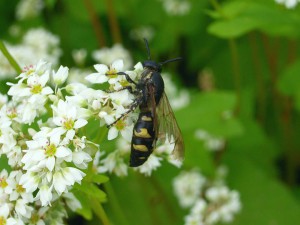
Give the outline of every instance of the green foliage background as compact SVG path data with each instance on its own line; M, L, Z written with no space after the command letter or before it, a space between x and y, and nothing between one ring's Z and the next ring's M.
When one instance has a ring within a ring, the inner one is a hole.
M17 1L0 1L0 38L13 43L19 41L10 37L8 30L11 25L19 25L24 33L30 27L42 26L60 37L63 54L60 64L70 66L74 64L71 55L72 49L85 48L90 52L98 48L120 42L130 51L135 61L142 61L147 57L143 41L134 41L129 38L130 29L142 26L150 26L155 28L155 36L150 43L153 60L161 61L180 55L185 59L181 62L168 65L166 70L172 70L180 84L190 90L191 102L189 106L176 112L176 116L183 133L186 149L184 169L198 168L207 176L213 179L217 165L226 164L229 169L227 182L229 187L240 192L243 208L232 224L241 225L292 225L299 224L300 216L300 147L299 143L300 77L299 39L300 33L300 6L289 10L271 0L229 0L225 1L191 0L191 11L185 16L173 16L166 14L159 0L116 0L112 1L82 0L46 0L46 7L40 17L24 21L16 21L13 15ZM161 167L148 179L131 170L129 176L124 178L110 177L110 182L100 188L108 195L101 192L90 194L101 202L107 200L103 205L112 223L124 225L183 224L183 217L189 212L180 208L173 194L172 179L181 171L167 164ZM213 135L225 137L227 141L223 151L215 154L208 151L202 142L195 139L194 132L200 128L208 131ZM198 78L207 67L214 74L215 86L212 91L207 92L199 90ZM82 214L87 220L81 220L85 224L100 224L96 217L92 216L91 205L87 203ZM90 17L93 12L101 25L102 41L95 34L95 30ZM233 117L225 120L222 116L225 110L234 112ZM79 217L70 218L69 224L78 223ZM4 93L7 89L2 81L1 92ZM118 23L112 24L109 17L114 17ZM93 61L89 57L87 65L92 67ZM95 187L85 187L90 191ZM105 178L99 178L101 184ZM108 148L111 143L104 143ZM92 9L86 6L91 3Z

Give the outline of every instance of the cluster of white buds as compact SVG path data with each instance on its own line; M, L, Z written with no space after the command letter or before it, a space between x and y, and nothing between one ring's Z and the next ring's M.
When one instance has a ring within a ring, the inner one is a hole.
M239 194L236 190L231 190L226 186L220 180L216 180L216 182L210 182L199 172L195 170L189 172L183 171L176 177L174 179L173 185L175 194L177 197L181 206L184 208L190 208L190 212L185 218L185 225L211 225L224 222L227 223L232 221L236 213L240 211L241 206ZM223 177L223 173L218 176ZM221 172L221 174L223 170L222 168Z
M113 173L119 176L127 176L128 162L133 125L137 115L136 113L130 113L120 119L130 108L135 96L126 88L129 84L124 75L117 74L123 69L123 60L116 60L110 65L99 64L95 65L96 72L85 77L93 85L97 84L106 85L108 89L102 90L96 89L80 83L67 83L69 68L61 66L57 71L52 71L51 64L41 60L35 65L25 67L15 83L8 83L9 87L8 96L0 95L0 155L6 155L8 170L2 170L0 174L0 220L6 222L3 224L43 224L42 218L50 218L58 225L67 215L66 211L61 211L61 207L50 207L67 205L74 211L82 206L72 193L75 183L81 183L85 175L89 162L93 162L94 167L98 173ZM106 126L111 125L108 131L107 139L112 140L120 136L124 137L118 141L117 149L113 151L99 151L99 139L96 144L91 141L96 138L85 130L89 120L96 122L98 132L105 132ZM164 158L173 163L169 156L174 148L168 143L162 143L145 164L136 170L147 175L161 165L160 161ZM138 62L132 71L126 71L132 80L138 80L143 70L142 64ZM57 215L54 219L50 215Z
M59 57L61 56L62 52L59 46L60 42L59 38L55 35L48 31L43 28L34 28L28 30L24 35L21 42L18 44L12 44L6 43L7 48L10 53L21 66L24 67L35 63L41 59L47 60L47 61L54 65L57 65L59 61ZM15 77L15 72L3 54L0 54L0 79L6 79L10 76L11 77Z
M168 14L174 16L182 16L188 14L190 10L191 6L191 4L189 0L159 0L162 2L164 9L167 13Z
M279 4L285 5L286 8L291 9L296 7L299 2L299 0L274 0Z
M212 135L208 132L207 131L202 129L199 129L195 131L195 137L200 140L204 142L204 145L208 150L213 151L218 151L223 149L225 145L225 139L222 137L217 137L213 135Z

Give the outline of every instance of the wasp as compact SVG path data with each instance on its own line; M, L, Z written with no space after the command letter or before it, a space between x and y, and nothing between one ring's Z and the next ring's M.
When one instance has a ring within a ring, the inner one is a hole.
M149 48L148 41L144 39L148 55L148 60L143 61L142 64L144 69L141 74L140 79L136 82L131 79L129 75L123 72L118 72L118 75L124 75L126 79L131 85L127 86L122 89L126 89L135 96L133 103L130 106L128 111L120 116L117 120L107 127L110 127L129 113L133 111L139 106L139 115L133 129L133 134L131 144L130 167L137 167L145 163L155 147L158 140L165 143L166 139L174 141L174 148L172 154L175 159L182 160L184 153L184 147L182 135L167 97L164 91L164 82L161 73L163 65L170 62L181 60L180 57L158 63L151 60L150 50Z

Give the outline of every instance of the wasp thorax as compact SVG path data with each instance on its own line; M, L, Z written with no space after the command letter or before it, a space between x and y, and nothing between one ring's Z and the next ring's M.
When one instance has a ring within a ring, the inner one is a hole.
M162 68L161 65L154 61L148 60L147 60L142 63L143 67L146 67L152 70L154 70L158 72L161 72Z

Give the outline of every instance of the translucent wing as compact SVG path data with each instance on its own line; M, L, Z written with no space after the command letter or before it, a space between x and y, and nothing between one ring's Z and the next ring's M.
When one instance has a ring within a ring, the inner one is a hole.
M168 99L165 93L164 92L159 103L156 111L157 113L158 124L158 128L157 132L158 134L158 138L162 140L162 142L165 142L167 138L170 142L174 143L174 148L172 154L175 159L182 161L184 157L184 145L182 136L181 131L177 123L175 116L171 107Z

